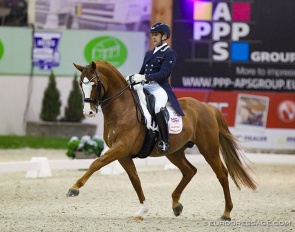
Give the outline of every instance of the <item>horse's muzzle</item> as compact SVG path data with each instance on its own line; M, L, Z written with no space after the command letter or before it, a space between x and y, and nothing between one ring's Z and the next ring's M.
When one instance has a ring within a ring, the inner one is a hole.
M96 112L92 110L83 110L84 115L88 117L95 117L96 116Z

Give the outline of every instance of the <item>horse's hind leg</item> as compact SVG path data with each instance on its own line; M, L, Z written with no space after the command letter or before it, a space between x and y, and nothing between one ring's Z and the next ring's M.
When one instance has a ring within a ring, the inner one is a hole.
M197 169L186 159L184 151L184 149L173 154L167 156L168 159L176 166L177 166L182 173L182 178L180 182L172 194L172 208L174 212L175 216L179 216L181 214L183 207L181 203L179 203L179 200L182 193L185 188L197 172Z
M134 219L137 220L142 220L145 213L147 213L148 209L149 209L146 200L145 202L145 197L142 189L140 180L136 170L136 168L133 161L131 157L125 157L127 158L120 159L118 160L122 166L125 170L128 175L131 182L137 194L141 205L139 211L134 215Z
M233 204L231 198L229 187L228 176L228 172L224 165L223 164L220 158L219 151L218 147L214 149L214 146L211 146L211 150L202 151L202 149L199 149L201 153L204 157L215 173L223 189L225 200L225 210L222 216L221 217L222 220L231 220L230 215L230 213L233 207Z

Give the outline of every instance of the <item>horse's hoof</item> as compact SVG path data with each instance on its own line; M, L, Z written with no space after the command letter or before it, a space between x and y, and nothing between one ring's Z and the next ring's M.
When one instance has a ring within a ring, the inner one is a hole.
M222 217L221 215L221 220L224 221L231 221L231 218L227 216L223 215Z
M183 208L183 206L184 205L180 204L175 208L173 208L173 211L175 216L179 216L182 212Z
M76 189L70 188L67 194L65 195L68 197L74 197L79 195L79 189Z
M136 221L143 221L143 217L141 216L136 216L132 218Z

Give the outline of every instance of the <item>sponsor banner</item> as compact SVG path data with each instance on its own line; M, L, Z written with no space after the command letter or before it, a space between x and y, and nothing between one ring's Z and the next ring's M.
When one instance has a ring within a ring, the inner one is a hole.
M58 46L61 35L61 33L55 32L34 32L34 38L33 59L33 65L39 67L40 70L50 70L54 67L58 67L60 64L60 55L58 51Z
M11 74L18 75L18 74L25 75L29 75L30 73L32 57L32 30L27 28L18 28L0 27L0 69L1 75Z
M232 91L196 90L173 88L178 98L185 97L192 97L202 102L214 105L222 112L232 132L246 147L256 149L275 149L279 150L288 149L295 149L295 93L282 93L278 94L271 92L255 92L251 91L247 92Z
M242 1L228 0L215 1L183 0L175 0L173 6L173 47L179 56L172 77L172 83L173 87L212 89L219 90L264 91L272 91L291 92L295 90L295 35L292 30L295 19L295 15L292 10L295 6L295 2L287 0L277 1L254 1L246 0Z
M76 30L52 30L48 31L44 30L38 30L34 31L28 28L17 28L0 27L0 66L1 74L16 75L29 75L31 70L32 63L34 75L48 75L53 68L56 76L72 76L76 70L72 64L75 63L85 65L94 60L105 60L113 64L123 75L138 72L142 64L142 60L137 57L144 57L145 49L145 34L141 32L98 31L83 30L83 32Z
M266 129L262 131L254 131L249 128L249 130L241 130L241 128L237 128L231 127L229 129L233 134L241 143L241 144L247 148L257 149L278 150L295 150L295 131L290 129Z

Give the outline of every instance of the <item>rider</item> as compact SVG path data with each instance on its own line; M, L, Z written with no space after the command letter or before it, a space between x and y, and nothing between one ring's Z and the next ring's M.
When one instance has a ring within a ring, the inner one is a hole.
M158 125L160 136L160 142L158 145L158 152L162 153L169 152L170 147L169 144L169 134L167 122L165 116L165 107L168 99L175 111L180 115L185 116L174 93L168 81L168 79L172 71L172 69L176 61L176 52L170 48L165 41L170 38L170 29L168 25L161 22L159 22L151 26L150 31L154 48L153 50L147 52L144 57L143 64L138 74L134 74L133 81L137 83L145 81L144 88L148 91L155 96L155 110L156 118Z

